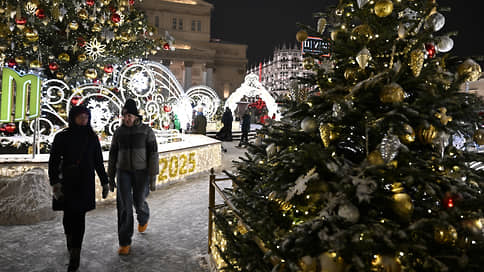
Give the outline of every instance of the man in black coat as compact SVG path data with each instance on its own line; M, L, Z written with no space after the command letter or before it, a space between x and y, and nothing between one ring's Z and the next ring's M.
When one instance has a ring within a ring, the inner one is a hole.
M232 141L232 126L233 118L232 113L229 107L226 107L225 111L222 117L222 121L223 125L222 129L216 134L216 138L222 141Z
M249 144L248 140L248 134L250 130L251 116L249 111L247 109L242 117L241 130L242 128L242 134L238 147L242 147L243 144L245 146Z
M101 147L97 136L92 129L90 123L91 116L89 110L83 106L74 106L69 113L69 124L67 128L59 132L55 137L51 148L48 171L50 183L53 187L54 196L53 205L53 210L63 210L63 225L70 257L68 271L76 271L80 263L80 254L85 228L85 216L86 212L95 209L95 170L99 177L103 188L102 193L103 198L106 198L109 190L107 175L104 168Z

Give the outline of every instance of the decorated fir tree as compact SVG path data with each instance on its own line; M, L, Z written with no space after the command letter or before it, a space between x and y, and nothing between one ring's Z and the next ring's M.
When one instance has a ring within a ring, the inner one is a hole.
M312 35L323 35L326 19L332 26L332 70L315 65L314 76L310 78L314 91L305 103L288 102L283 120L263 128L265 136L261 146L253 146L237 165L238 175L232 177L235 188L228 193L237 210L219 209L216 215L217 240L212 250L223 260L224 271L483 271L484 262L481 256L484 251L483 227L484 181L482 170L477 165L484 160L478 145L484 144L484 132L479 114L483 105L478 97L462 89L462 85L479 77L482 70L476 62L452 57L448 52L454 47L451 38L440 30L445 23L444 10L433 0L340 0L338 6L321 15L318 30L305 29ZM306 34L300 31L297 38L304 41Z
M115 67L132 58L140 57L145 58L150 54L155 54L161 48L169 49L169 41L161 39L156 40L152 38L154 29L147 25L145 16L135 8L135 0L75 0L71 1L49 0L0 0L0 64L25 72L30 71L50 79L56 78L73 85L102 80L106 84L111 83L109 77Z

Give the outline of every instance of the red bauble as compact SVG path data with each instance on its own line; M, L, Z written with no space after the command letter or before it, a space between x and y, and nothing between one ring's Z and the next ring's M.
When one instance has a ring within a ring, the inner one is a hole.
M76 105L82 104L80 102L81 97L79 96L75 96L71 98L71 104Z
M40 8L35 11L35 15L40 19L44 19L45 18L45 14L43 9Z
M21 17L15 20L16 24L21 25L22 25L26 24L27 20L25 17Z
M169 50L170 48L170 47L169 43L165 43L163 46L164 51L165 50Z
M77 40L77 42L80 47L84 47L86 43L84 39L82 37L78 37Z
M425 45L425 50L426 48L427 55L429 58L433 58L435 56L436 52L435 46L433 44L429 43Z
M172 110L170 106L166 105L163 107L163 110L168 113L168 112L172 112L170 111Z
M136 2L133 0L129 0L129 4L132 5Z
M113 71L113 66L111 65L108 65L104 66L104 72L108 73L112 73Z
M14 123L10 123L4 126L6 132L11 133L15 132L16 128L16 125Z
M53 62L49 63L49 68L51 71L55 71L58 70L59 66L56 62Z
M111 21L115 23L119 23L121 19L120 15L116 13L113 13L111 16Z
M93 0L86 0L86 4L90 6L93 6L95 1Z
M447 197L443 199L445 200L443 201L446 208L453 208L455 204L454 201L455 200L451 197Z
M16 61L14 60L16 59L10 59L8 62L8 67L12 68L13 67L17 65Z
M115 87L112 89L115 93L118 93L119 91L119 89Z

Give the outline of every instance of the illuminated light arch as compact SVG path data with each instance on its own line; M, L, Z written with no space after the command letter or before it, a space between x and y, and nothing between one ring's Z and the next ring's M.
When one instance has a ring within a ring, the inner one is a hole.
M199 85L191 87L187 90L186 94L190 100L190 104L197 109L201 107L203 108L203 112L205 116L208 120L212 120L220 104L220 100L215 90L207 86Z
M233 114L237 107L237 102L241 101L244 96L249 97L254 97L259 96L266 104L268 111L268 115L271 116L276 115L277 121L280 117L280 113L278 109L278 106L275 100L263 85L258 81L258 76L252 73L246 76L244 81L238 89L230 95L225 104L225 107L229 107Z

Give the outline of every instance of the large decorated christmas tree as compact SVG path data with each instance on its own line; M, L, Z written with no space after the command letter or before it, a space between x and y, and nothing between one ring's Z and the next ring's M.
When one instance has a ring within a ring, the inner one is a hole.
M218 208L216 214L216 234L212 249L224 271L482 271L484 266L483 205L484 174L479 166L483 159L480 147L484 142L481 115L482 101L463 87L467 82L479 79L481 68L473 60L454 57L449 52L453 46L452 38L441 30L445 22L445 9L432 0L340 0L337 6L321 15L317 29L298 32L298 40L303 41L307 34L323 36L326 21L332 28L332 69L325 69L314 61L314 76L308 79L314 89L305 103L287 102L284 119L262 129L265 135L261 145L253 147L237 165L239 175L233 176L234 188L227 192L236 209Z
M147 25L145 15L136 9L134 0L75 0L71 1L49 0L1 0L0 5L0 64L25 72L30 71L48 78L56 78L75 86L83 83L104 80L103 84L110 84L108 78L116 66L132 58L140 57L145 58L150 54L154 54L162 48L168 49L170 45L166 39L153 39L155 29Z

